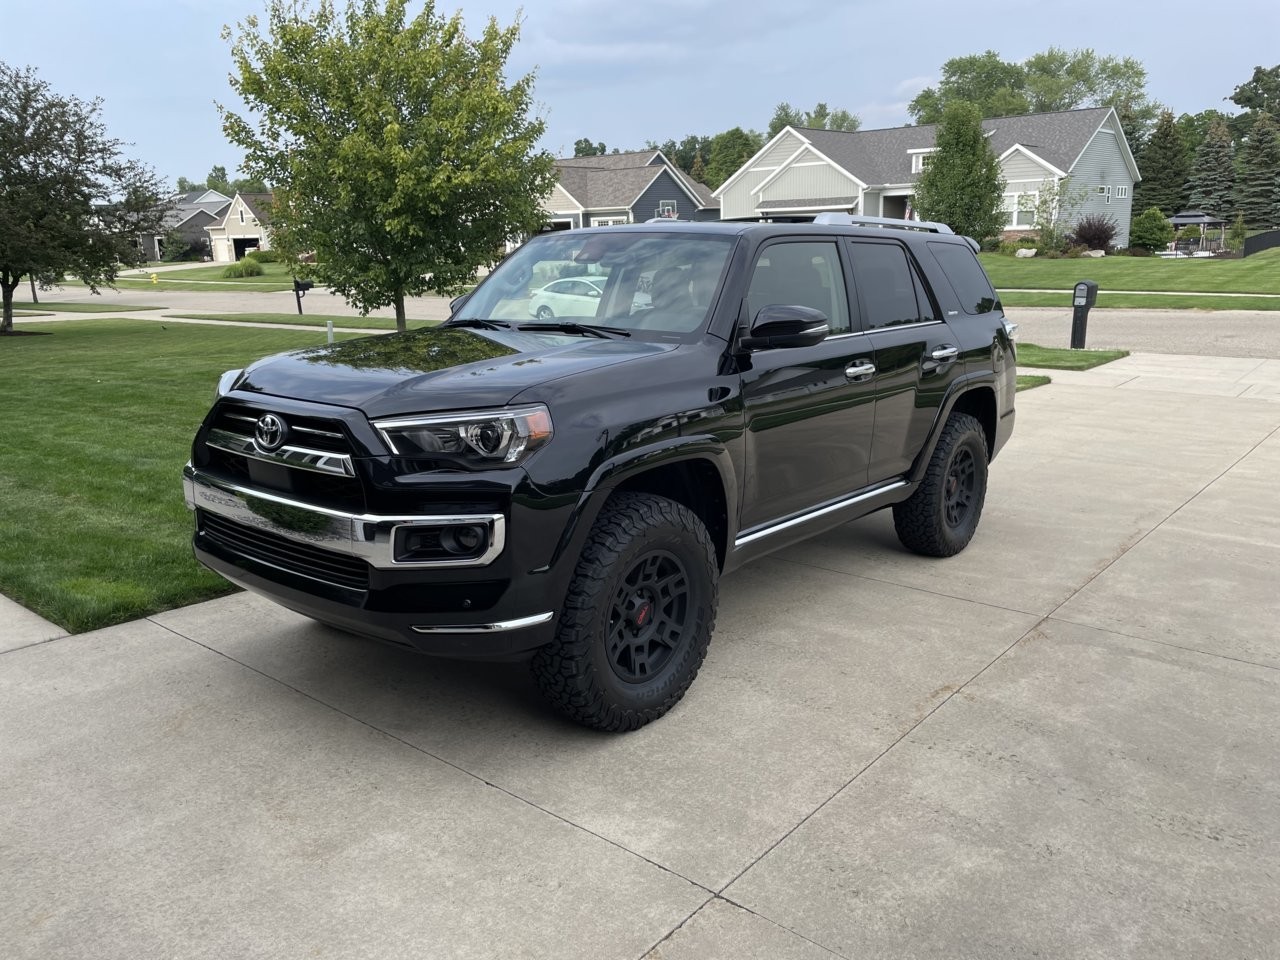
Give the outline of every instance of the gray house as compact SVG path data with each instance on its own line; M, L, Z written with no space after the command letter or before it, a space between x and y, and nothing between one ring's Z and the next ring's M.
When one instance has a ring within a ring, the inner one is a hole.
M851 132L786 127L717 190L723 220L771 217L805 218L827 210L899 218L911 216L913 185L935 151L936 124ZM1116 219L1118 245L1128 245L1133 186L1141 177L1114 108L1088 109L989 119L982 122L1006 182L1004 205L1009 233L1035 228L1032 204L1046 184L1063 183L1062 195L1078 197L1067 222L1092 214L1106 214Z
M549 227L554 230L645 221L657 217L691 220L719 220L719 204L706 185L696 182L667 159L661 151L650 150L636 152L558 159L555 164L560 179L545 202Z
M175 230L187 246L203 250L204 255L211 256L206 227L220 220L232 199L215 190L198 190L173 197L162 221L159 233L140 237L140 243L146 257L151 260L163 259L165 237Z

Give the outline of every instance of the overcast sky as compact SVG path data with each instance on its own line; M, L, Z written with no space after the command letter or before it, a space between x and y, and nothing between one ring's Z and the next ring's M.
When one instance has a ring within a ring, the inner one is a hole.
M436 8L446 14L461 8L473 35L493 15L505 26L524 8L522 37L509 64L510 76L537 69L535 96L549 127L543 145L558 155L572 155L574 140L584 136L624 150L693 133L711 135L734 126L764 130L779 100L807 109L819 101L857 113L866 129L908 123L906 105L917 92L935 82L946 59L994 48L1005 60L1020 60L1052 45L1140 59L1148 70L1148 94L1179 113L1235 107L1222 101L1255 67L1280 63L1280 0L1236 0L1229 4L1127 0L1116 3L1046 3L1041 0L785 0L768 4L745 0L478 0L444 0ZM12 66L34 65L58 93L103 97L109 133L134 145L130 152L173 181L180 175L201 181L214 163L233 172L242 157L222 136L214 101L235 105L227 80L231 59L220 28L264 8L263 0L14 0L7 2L0 37L0 59Z

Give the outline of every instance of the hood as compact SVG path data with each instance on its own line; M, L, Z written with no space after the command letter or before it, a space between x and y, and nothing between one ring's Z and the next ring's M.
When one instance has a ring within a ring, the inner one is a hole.
M446 410L502 406L531 386L671 350L676 345L624 340L601 340L572 335L430 328L407 333L366 337L265 358L249 366L236 386L236 390L357 408L371 418Z

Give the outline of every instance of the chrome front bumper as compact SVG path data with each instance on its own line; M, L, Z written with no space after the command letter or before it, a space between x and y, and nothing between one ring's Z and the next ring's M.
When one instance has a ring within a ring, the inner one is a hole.
M189 462L183 469L184 497L189 510L200 509L238 523L319 548L359 557L378 569L398 570L479 567L487 565L500 555L505 545L505 517L501 514L390 516L351 514L296 501L278 495L244 487L203 474ZM394 546L397 530L404 527L438 527L458 524L485 525L489 534L489 546L482 555L472 558L407 562L395 561Z

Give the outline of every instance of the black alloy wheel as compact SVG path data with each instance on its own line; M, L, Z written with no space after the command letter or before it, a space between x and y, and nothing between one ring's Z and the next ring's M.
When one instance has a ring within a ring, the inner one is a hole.
M901 543L911 551L932 557L950 557L964 549L975 534L984 503L987 483L988 451L985 432L978 421L969 414L953 414L945 425L930 458L922 480L909 498L893 507L894 526Z
M642 556L623 578L615 595L609 615L607 653L611 668L620 679L628 683L643 683L662 671L688 635L687 622L690 586L687 573L679 559L667 551L654 551Z
M976 467L972 451L967 446L957 450L950 463L944 486L944 508L946 523L953 529L961 527L973 506L976 487Z

